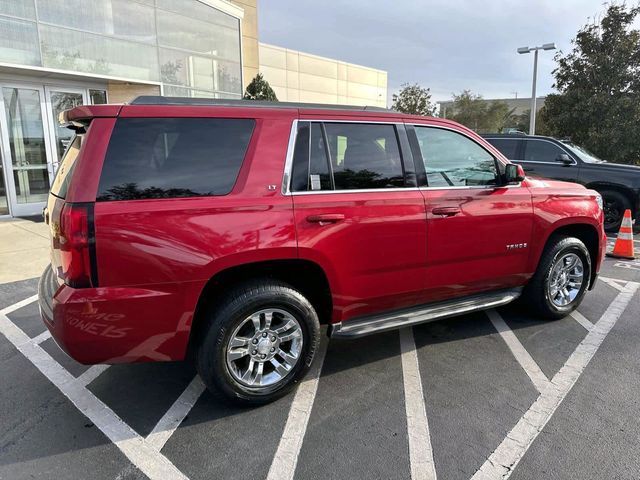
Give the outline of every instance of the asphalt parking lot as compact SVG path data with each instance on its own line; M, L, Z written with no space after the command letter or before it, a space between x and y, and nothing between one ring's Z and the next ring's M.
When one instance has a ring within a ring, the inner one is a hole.
M0 479L215 479L430 479L508 478L529 479L640 478L640 261L606 260L596 288L588 295L576 314L551 323L534 319L516 305L351 341L327 341L309 376L293 394L261 408L241 409L218 403L206 392L189 363L164 363L89 367L76 364L59 350L39 319L35 298L37 278L0 285ZM640 248L640 235L636 235L636 249Z

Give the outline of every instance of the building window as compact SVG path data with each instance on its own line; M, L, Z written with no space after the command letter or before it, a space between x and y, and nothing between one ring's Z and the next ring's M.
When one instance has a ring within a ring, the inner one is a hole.
M93 105L104 104L108 103L107 98L107 94L105 90L98 90L90 89L89 91L90 103Z
M240 20L197 0L0 0L0 62L33 66L133 80L164 83L165 91L182 96L210 96L238 98L242 95L240 37Z

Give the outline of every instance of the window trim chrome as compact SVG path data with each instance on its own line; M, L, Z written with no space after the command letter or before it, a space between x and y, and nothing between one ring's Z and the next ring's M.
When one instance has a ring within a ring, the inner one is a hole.
M295 143L297 138L299 119L294 119L291 127L286 156L282 184L281 193L284 195L291 195L290 187L293 159Z
M476 140L464 132L457 129L441 125L435 125L411 123L405 123L408 125L412 125L414 128L419 127L434 128L451 131L464 137L471 141L487 152L494 160L504 166L507 165L497 157L490 151ZM521 187L521 181L517 184L509 185L489 185L467 186L437 186L432 187L428 185L419 187L419 189L428 191L433 190L459 190L482 189L482 190L503 188L508 187ZM421 156L420 160L424 162L421 151ZM425 175L427 175L425 164ZM501 175L500 171L498 170L498 175ZM495 146L494 148L499 151Z
M312 123L346 123L369 124L378 124L391 125L395 127L398 125L407 125L402 120L384 121L354 120L330 119L321 117L317 118L298 118L293 120L290 132L284 169L281 192L284 196L328 194L357 193L392 192L417 191L421 187L400 187L373 189L344 189L292 192L290 188L290 184L292 179L292 169L295 144L297 139L298 125L303 122ZM402 146L398 145L400 152Z
M311 124L312 122L323 123L327 122L338 123L381 124L396 125L401 124L406 126L436 128L448 130L461 135L473 142L483 149L502 165L506 165L503 161L465 132L447 126L397 121L344 120L340 119L328 119L321 117L317 118L297 118L292 121L285 160L281 191L283 196L340 194L347 193L363 193L417 191L442 190L483 190L503 188L514 188L522 186L522 182L510 185L461 186L433 187L426 186L410 187L399 187L375 189L339 189L314 191L292 192L290 188L295 143L297 139L298 126L304 122Z

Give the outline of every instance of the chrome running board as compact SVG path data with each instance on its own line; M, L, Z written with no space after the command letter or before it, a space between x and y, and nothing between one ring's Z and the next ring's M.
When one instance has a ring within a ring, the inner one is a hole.
M502 306L518 298L522 291L522 287L512 289L496 291L427 305L422 305L408 309L398 310L378 315L363 317L330 325L329 336L337 338L354 338L404 327L433 321L466 313Z

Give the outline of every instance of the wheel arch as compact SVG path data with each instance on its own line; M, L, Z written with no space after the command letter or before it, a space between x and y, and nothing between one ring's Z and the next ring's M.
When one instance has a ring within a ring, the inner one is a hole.
M589 282L589 289L593 288L595 282L598 257L600 246L600 240L597 228L591 224L587 223L571 223L558 226L550 231L544 243L544 245L537 260L538 264L545 250L554 237L561 236L568 236L577 238L584 243L589 253L591 265L591 270Z
M206 324L204 316L209 306L219 298L222 292L242 283L258 278L272 278L285 282L298 290L309 300L316 310L321 324L330 323L333 309L333 303L330 285L327 276L322 268L316 263L308 260L298 259L285 259L281 260L270 260L247 263L223 269L212 276L207 282L203 288L198 299L191 328L189 339L188 351L192 353L195 342L199 339Z

